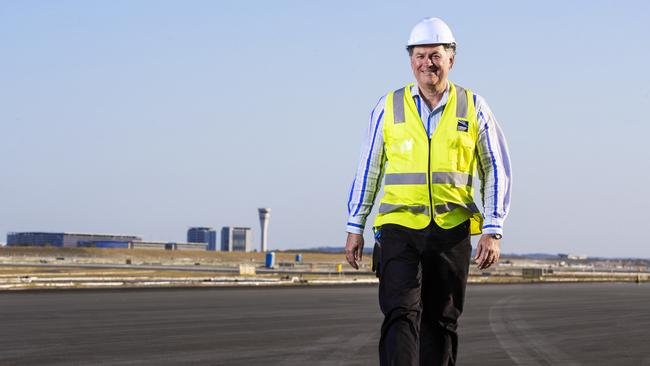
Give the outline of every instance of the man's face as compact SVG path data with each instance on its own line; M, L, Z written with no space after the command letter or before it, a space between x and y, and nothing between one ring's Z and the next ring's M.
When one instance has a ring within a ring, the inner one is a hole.
M424 45L422 46L415 46L410 57L412 70L419 86L430 87L446 87L446 83L449 72L453 66L454 62L454 53L452 49L447 50L443 45Z

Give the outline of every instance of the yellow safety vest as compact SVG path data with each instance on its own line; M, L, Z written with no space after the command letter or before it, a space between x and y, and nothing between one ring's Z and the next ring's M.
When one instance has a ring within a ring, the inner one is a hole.
M424 127L410 91L412 84L388 94L385 100L383 129L385 156L384 192L374 226L378 227L389 223L401 225L413 229L422 229L428 226L432 217L441 228L450 229L469 219L471 235L481 234L483 218L474 202L474 191L472 185L472 175L476 171L477 157L476 148L478 136L478 124L472 92L451 83L447 102L438 125L430 140Z

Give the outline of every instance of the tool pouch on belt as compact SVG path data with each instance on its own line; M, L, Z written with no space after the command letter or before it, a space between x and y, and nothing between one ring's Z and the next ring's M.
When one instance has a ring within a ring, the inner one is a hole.
M373 248L372 259L372 270L375 274L378 279L380 276L381 252L381 245L379 241L380 235L381 237L381 233L379 230L375 230L374 235L375 233L375 243Z

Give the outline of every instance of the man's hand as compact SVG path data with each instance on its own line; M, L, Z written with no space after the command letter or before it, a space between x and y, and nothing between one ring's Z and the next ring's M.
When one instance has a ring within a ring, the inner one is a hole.
M364 240L363 235L360 234L348 233L345 250L346 259L351 266L356 269L359 269L359 265L358 262L360 262L362 258L363 249L364 245Z
M476 256L473 261L478 265L478 269L482 270L490 267L490 266L498 261L500 254L500 242L489 234L483 234L480 239L477 246Z

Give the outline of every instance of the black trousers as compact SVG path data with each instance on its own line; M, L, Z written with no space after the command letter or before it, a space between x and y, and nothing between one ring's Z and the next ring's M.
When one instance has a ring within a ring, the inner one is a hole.
M449 230L441 229L433 222L425 229L415 230L392 224L383 225L379 230L377 240L381 247L378 274L380 279L379 292L380 307L385 317L381 329L379 348L380 366L406 365L410 366L455 365L458 345L457 322L462 312L471 253L471 243L469 233L469 220Z

